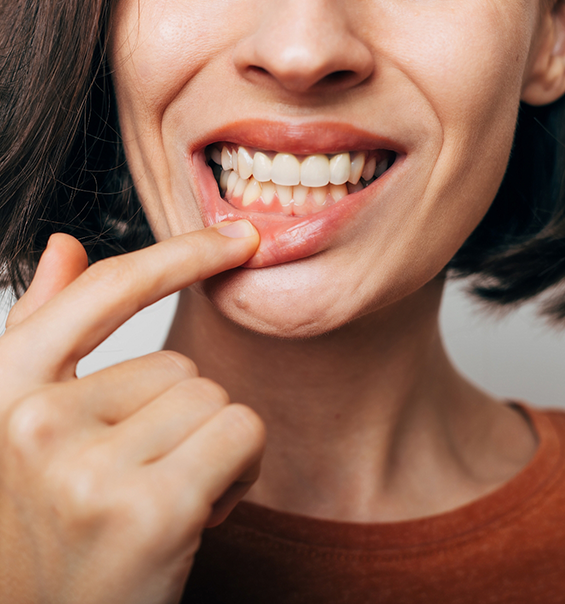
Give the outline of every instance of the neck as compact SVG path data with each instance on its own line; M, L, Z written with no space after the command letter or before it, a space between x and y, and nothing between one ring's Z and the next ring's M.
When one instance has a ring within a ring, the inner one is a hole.
M204 297L188 290L182 293L167 345L195 360L203 376L213 379L226 388L232 400L249 405L261 416L267 427L268 441L261 476L246 498L272 508L319 517L358 521L396 520L432 514L456 507L494 488L518 471L533 454L531 441L525 441L523 421L513 411L497 404L467 383L455 372L443 349L437 321L443 283L438 278L408 298L323 336L306 340L273 339L243 329L223 317ZM510 437L496 438L485 444L485 428L490 433L501 420L511 420ZM517 438L524 444L514 453ZM493 456L501 462L493 466Z

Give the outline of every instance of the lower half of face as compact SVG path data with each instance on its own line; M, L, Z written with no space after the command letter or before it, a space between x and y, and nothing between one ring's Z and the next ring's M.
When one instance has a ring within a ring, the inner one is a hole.
M121 126L129 164L147 216L158 239L195 230L224 219L247 218L258 227L262 240L258 251L247 266L216 277L199 288L221 312L243 326L271 335L298 337L318 335L391 304L420 289L442 269L486 213L502 179L512 143L521 89L538 12L533 0L511 0L446 3L439 0L386 2L228 0L216 6L203 0L188 3L177 0L119 0L113 23L112 56Z

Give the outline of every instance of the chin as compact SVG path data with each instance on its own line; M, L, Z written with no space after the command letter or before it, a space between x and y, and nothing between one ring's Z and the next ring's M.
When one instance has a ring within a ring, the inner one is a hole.
M343 297L335 286L322 287L320 283L309 282L304 284L308 279L300 269L300 263L292 263L263 269L237 269L214 277L201 284L200 291L216 310L229 320L243 328L266 336L284 339L309 339L334 331L358 316L356 304L343 304Z
M408 312L410 316L433 300L433 305L439 307L443 279L434 279L435 272L420 282L406 271L405 278L391 283L386 277L369 279L365 273L357 279L348 279L351 275L319 257L261 269L238 268L213 277L198 285L198 292L210 302L212 308L233 323L244 329L269 337L284 339L311 339L333 332L345 326L358 323L360 319L372 315L379 322L378 315L388 324L397 307L410 306Z

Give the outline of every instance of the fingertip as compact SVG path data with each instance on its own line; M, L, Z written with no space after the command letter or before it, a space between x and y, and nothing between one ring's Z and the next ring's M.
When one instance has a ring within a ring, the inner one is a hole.
M66 285L72 281L88 267L88 259L86 251L80 242L75 238L69 235L62 233L55 233L50 236L47 245L40 259L34 280L41 280L45 273L49 274L50 279L60 280L64 281Z
M242 219L235 222L223 222L213 226L219 233L226 237L233 238L240 238L259 237L259 233L252 223L245 219Z
M12 309L8 318L7 326L10 327L24 320L78 277L88 266L88 259L85 249L77 239L64 233L55 233L50 236L46 247L40 258L34 277L27 291Z
M52 234L49 238L44 254L48 251L49 255L53 254L57 254L58 257L63 256L67 259L72 258L73 262L86 268L88 267L88 257L84 246L74 237L68 234L58 232Z

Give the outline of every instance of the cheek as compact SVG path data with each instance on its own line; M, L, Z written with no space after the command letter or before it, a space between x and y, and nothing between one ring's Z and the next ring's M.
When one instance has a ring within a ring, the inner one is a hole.
M211 2L207 0L119 0L117 7L112 38L112 62L122 94L146 119L159 117L182 90L203 68L209 68L226 49L235 44L242 34L241 28L247 26L245 6L238 2Z
M186 2L154 0L121 0L118 4L113 21L114 25L111 38L111 59L114 70L114 79L119 92L121 106L127 101L128 106L137 108L140 113L157 115L175 95L178 89L184 85L199 69L210 45L210 28L206 29L204 2Z
M419 92L423 101L437 118L441 140L439 154L426 187L426 192L418 204L413 236L421 239L426 232L429 248L437 250L438 264L449 259L480 220L488 208L502 180L513 139L524 71L537 16L534 2L523 0L470 0L451 4L434 0L418 3L409 1L398 4L387 25L392 29L396 23L398 28L386 38L387 44L382 51L394 61ZM446 233L443 247L433 240L438 232Z
M492 116L501 112L501 107L516 104L520 93L522 74L527 61L532 32L535 26L536 14L534 3L529 0L469 0L453 4L434 0L422 3L402 2L389 14L385 24L390 33L384 38L383 50L413 82L423 94L445 127L457 126L459 130L466 127L474 131L484 123L492 121Z

